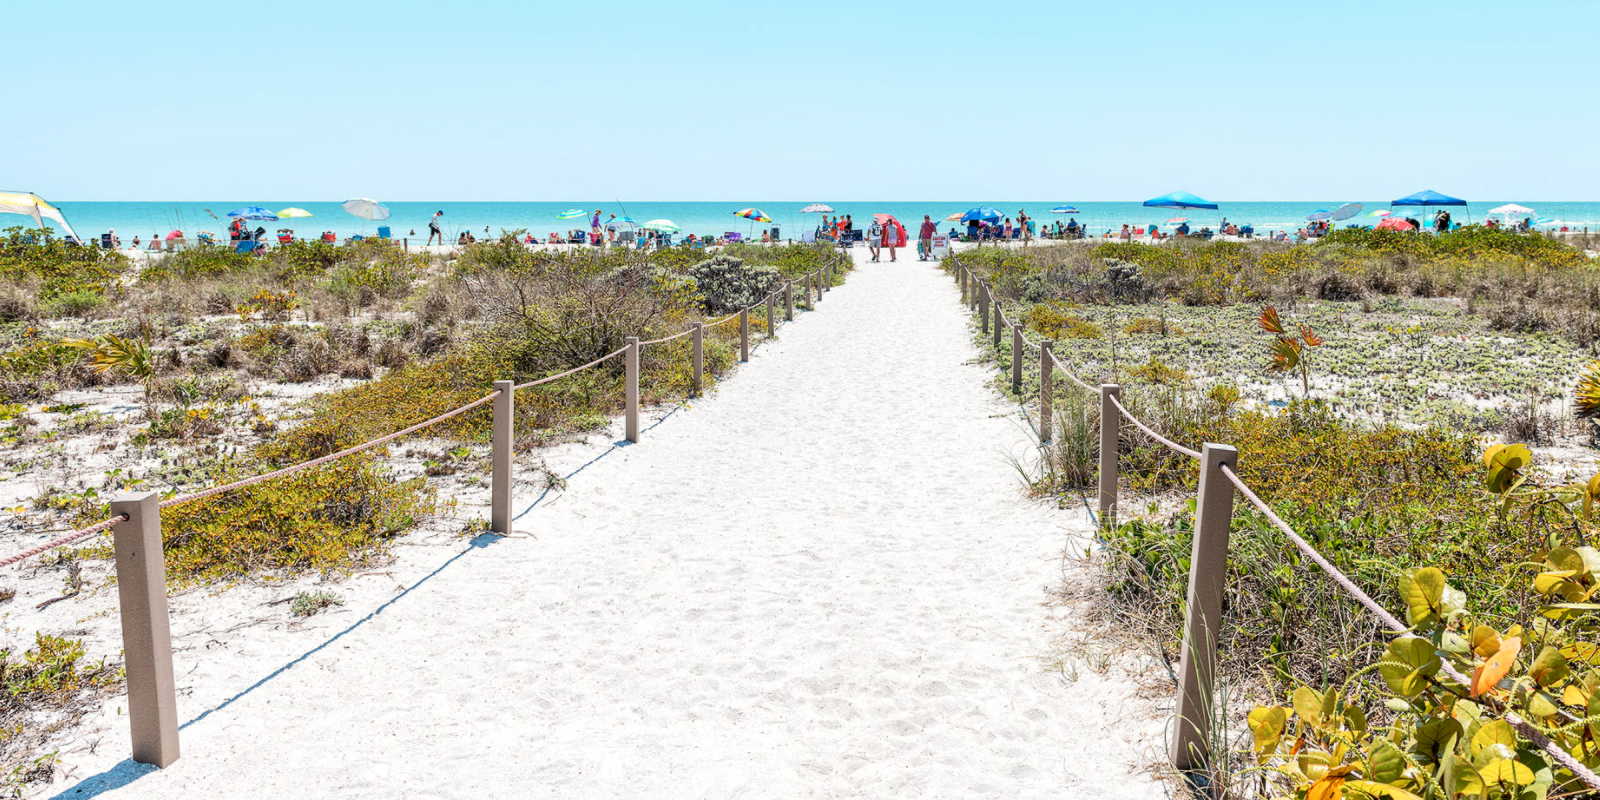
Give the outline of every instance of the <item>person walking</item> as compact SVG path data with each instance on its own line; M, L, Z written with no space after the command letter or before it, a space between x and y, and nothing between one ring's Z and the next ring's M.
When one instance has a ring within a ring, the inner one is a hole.
M925 214L923 223L921 225L919 235L919 260L927 261L932 255L933 238L937 230L937 225L931 220L931 216Z
M1024 209L1019 209L1017 221L1017 225L1020 230L1024 246L1032 239L1032 232L1029 226L1030 219L1026 214Z
M888 248L891 256L891 262L897 262L896 249L899 243L899 228L892 222L883 226L884 230L883 237L883 246Z
M437 210L434 215L430 218L429 226L429 237L426 245L432 245L435 236L437 236L441 246L445 244L440 223L440 219L443 214L442 210Z
M868 244L871 255L870 261L874 262L878 262L880 257L883 234L883 227L875 217L868 229L867 233L868 237Z
M614 243L618 228L615 213L611 213L606 224L606 235L608 244Z

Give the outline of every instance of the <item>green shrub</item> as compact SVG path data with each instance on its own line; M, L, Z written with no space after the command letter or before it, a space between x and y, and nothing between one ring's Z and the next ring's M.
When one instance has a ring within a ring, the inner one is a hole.
M5 237L0 239L0 277L18 281L33 279L39 280L38 298L48 300L62 294L86 293L103 295L120 287L123 274L129 266L126 256L116 251L108 251L92 245L73 244L37 231L15 226L4 230Z

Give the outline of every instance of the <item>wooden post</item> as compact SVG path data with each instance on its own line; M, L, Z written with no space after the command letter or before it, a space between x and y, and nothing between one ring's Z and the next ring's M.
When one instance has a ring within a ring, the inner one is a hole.
M1051 441L1053 421L1052 415L1053 389L1053 362L1052 358L1053 340L1043 340L1040 345L1040 376L1039 417L1039 434L1042 443Z
M693 369L693 379L692 392L693 396L700 396L702 389L704 358L703 342L704 322L696 321L691 324L692 330L693 353L692 357Z
M1187 613L1180 662L1176 717L1170 750L1175 767L1186 770L1202 766L1209 758L1209 726L1215 710L1213 703L1217 642L1226 572L1226 563L1234 488L1220 468L1225 465L1236 469L1238 454L1232 446L1207 443L1202 448L1198 493L1187 600Z
M993 304L992 346L998 348L1006 322L1001 305L997 300Z
M1101 384L1100 391L1099 480L1098 485L1098 511L1101 528L1113 528L1116 523L1119 474L1118 449L1121 421L1121 415L1113 401L1120 398L1120 386L1113 384Z
M749 308L743 308L740 313L739 319L741 343L741 351L740 362L748 362L749 358L750 333L749 316Z
M510 380L501 380L494 383L497 393L492 404L493 411L492 424L491 530L502 535L510 535L512 526L512 485L514 382Z
M637 336L626 337L627 348L625 356L625 437L627 441L634 443L639 442L639 391L640 341Z
M128 519L113 526L114 549L124 653L133 760L163 768L178 759L180 753L173 666L158 494L151 492L117 494L109 506L112 515L125 515Z
M1012 390L1014 394L1020 395L1023 373L1023 355L1025 351L1025 342L1021 326L1014 323L1011 327L1012 333L1012 352L1011 356L1012 368Z
M961 293L961 300L964 305L968 304L969 294L969 285L968 273L965 267L958 267L957 278Z
M409 253L409 241L408 237L403 238L403 247L405 252Z
M979 312L981 328L983 333L987 334L990 330L989 310L990 294L987 286L980 286L979 303Z
M775 335L776 327L775 302L774 294L769 294L766 299L765 303L766 309L766 335L770 337Z
M794 317L793 281L791 280L786 282L784 291L785 297L785 321L792 321Z

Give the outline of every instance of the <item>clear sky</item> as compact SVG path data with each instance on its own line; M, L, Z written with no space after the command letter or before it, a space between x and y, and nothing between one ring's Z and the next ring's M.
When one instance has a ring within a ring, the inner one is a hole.
M241 197L336 199L360 195L390 200L552 200L605 196L644 200L1065 198L1075 200L1137 200L1181 188L1218 201L1398 196L1427 187L1461 197L1600 200L1593 146L1600 129L1593 38L1600 25L1598 2L997 2L632 2L141 3L56 1L9 3L1 13L9 55L0 186L60 200L172 200Z

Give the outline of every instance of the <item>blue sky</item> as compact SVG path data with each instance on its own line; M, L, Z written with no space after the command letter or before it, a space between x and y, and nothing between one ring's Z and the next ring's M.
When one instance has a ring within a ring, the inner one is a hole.
M4 13L10 64L40 65L10 79L7 108L28 124L4 126L0 188L34 191L57 200L169 200L238 197L333 199L362 195L392 200L553 200L602 196L643 200L1056 198L1134 200L1181 188L1218 200L1396 196L1427 187L1463 197L1598 200L1593 51L1600 3L967 2L567 3L131 3L61 1L11 4Z

